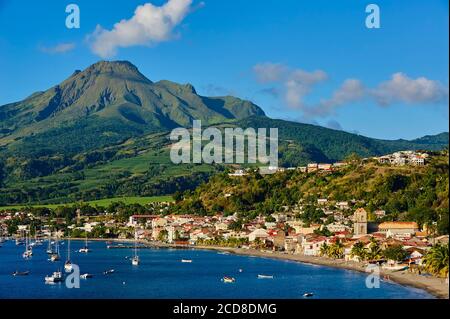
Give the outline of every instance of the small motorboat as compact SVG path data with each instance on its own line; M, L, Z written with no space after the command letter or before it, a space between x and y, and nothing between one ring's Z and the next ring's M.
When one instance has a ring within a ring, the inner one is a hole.
M140 264L140 260L138 256L134 256L136 257L133 257L131 262L133 266L138 266Z
M312 297L314 294L310 292L306 292L308 293L304 293L303 296L304 297Z
M72 272L73 268L73 267L72 263L68 260L67 260L64 265L64 269L66 273L68 273Z
M103 272L104 275L108 275L113 273L116 271L113 269L109 269L111 270L107 270Z
M81 280L82 279L86 279L91 278L94 276L91 274L88 273L80 275Z
M260 279L272 279L275 277L272 275L265 275L259 274L257 277Z
M11 275L16 276L25 276L29 275L30 272L28 271L19 272L21 271L16 271Z
M222 281L225 283L234 283L236 281L235 278L231 277L228 277L226 276L222 278Z
M243 272L243 269L240 269L238 270L240 274L241 273Z
M181 262L184 263L192 263L192 260L188 259L182 259Z
M29 249L25 251L22 255L24 259L27 259L32 257L33 253L31 249Z
M48 283L53 283L62 282L63 280L63 275L61 271L56 271L58 272L54 272L51 276L46 276L45 278L45 282Z
M50 257L50 261L55 262L60 260L60 256L57 254L52 254Z

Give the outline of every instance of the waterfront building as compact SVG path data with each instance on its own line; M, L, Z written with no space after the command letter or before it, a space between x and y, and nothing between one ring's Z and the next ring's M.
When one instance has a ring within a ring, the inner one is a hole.
M393 237L410 237L414 235L415 233L419 231L418 223L414 222L383 222L385 223L381 223L378 227L380 232L386 234L386 238Z

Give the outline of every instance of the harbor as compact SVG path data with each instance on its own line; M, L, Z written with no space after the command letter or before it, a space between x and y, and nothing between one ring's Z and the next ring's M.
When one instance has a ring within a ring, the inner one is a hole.
M134 265L130 262L135 254L133 241L113 243L122 249L108 249L105 241L88 241L89 253L80 253L79 250L85 246L85 240L71 240L70 257L71 264L79 267L81 278L79 289L68 289L63 280L71 273L64 273L64 265L67 259L68 240L60 241L62 248L60 261L50 262L46 252L46 246L36 247L31 258L25 259L21 256L24 247L15 245L14 241L5 242L0 253L0 298L35 298L42 299L65 298L236 298L244 298L250 294L256 298L375 298L404 298L413 299L434 298L431 294L419 289L399 285L392 282L382 281L380 289L366 289L365 284L365 275L357 272L270 258L256 258L211 250L170 248L159 246L137 244L135 248L142 247L139 251L139 265Z

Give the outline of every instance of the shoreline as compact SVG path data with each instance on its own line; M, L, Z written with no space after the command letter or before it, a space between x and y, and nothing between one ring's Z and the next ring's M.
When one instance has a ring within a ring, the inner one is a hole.
M169 244L155 241L137 240L141 244L148 245L149 248L162 248L191 249L206 250L226 252L237 255L246 256L250 256L268 258L298 262L305 264L316 265L366 273L365 269L367 265L351 261L338 260L322 257L308 256L297 254L289 254L280 252L264 251L249 249L227 247L211 246L201 246L183 245ZM408 286L424 290L428 292L439 299L449 299L449 287L446 283L444 278L422 276L404 271L396 272L381 269L380 273L381 277L385 276L389 276L389 280L403 286ZM111 239L89 238L88 241L105 241L129 243L135 241L132 239ZM80 238L70 238L73 240L83 241L86 239Z

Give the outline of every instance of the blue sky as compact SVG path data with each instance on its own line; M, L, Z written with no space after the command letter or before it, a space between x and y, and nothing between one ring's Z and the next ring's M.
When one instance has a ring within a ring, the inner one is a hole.
M339 1L317 0L206 0L202 1L172 0L185 7L179 20L162 30L163 35L141 35L140 44L133 43L111 31L115 23L132 18L138 6L150 2L156 7L164 5L168 0L117 1L51 0L44 2L0 0L0 105L20 100L36 91L47 89L71 75L75 69L82 69L99 60L129 60L153 81L167 79L182 83L192 83L201 95L233 95L250 100L259 105L271 117L314 123L374 137L390 139L403 138L409 139L448 130L448 57L449 53L448 32L448 1L378 1L345 0ZM370 3L378 4L381 14L381 29L369 29L365 27L365 6ZM71 3L79 4L81 16L81 29L67 29L65 6ZM100 34L94 34L97 25L101 25ZM104 52L105 45L112 45L113 49Z

